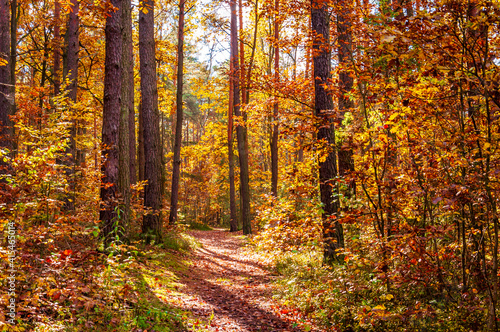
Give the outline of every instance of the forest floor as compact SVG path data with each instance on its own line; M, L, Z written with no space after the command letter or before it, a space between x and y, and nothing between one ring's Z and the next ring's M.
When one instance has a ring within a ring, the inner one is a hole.
M0 331L26 331L49 332L57 331L136 332L164 332L210 331L231 332L284 331L294 332L323 331L317 328L297 310L283 305L272 297L278 290L276 281L282 278L274 274L264 255L260 255L241 232L235 234L221 228L207 231L193 230L166 234L164 242L154 245L145 245L139 240L129 245L120 245L107 254L96 252L95 238L86 233L80 237L76 236L72 241L65 236L52 235L55 240L33 243L27 241L22 249L24 260L19 262L18 295L16 306L18 313L16 326L7 325L5 314L0 310ZM7 294L0 288L0 306L6 305ZM35 229L47 235L44 226Z
M196 249L190 256L191 264L179 282L185 286L182 290L182 302L185 306L184 310L190 311L197 317L209 324L203 324L204 330L215 331L251 332L256 331L320 331L312 327L311 323L303 318L298 311L281 306L272 298L274 286L272 280L276 277L263 262L262 257L250 248L244 246L245 242L244 237L237 233L230 233L225 230L217 229L210 231L190 231L189 233L201 244L201 248Z

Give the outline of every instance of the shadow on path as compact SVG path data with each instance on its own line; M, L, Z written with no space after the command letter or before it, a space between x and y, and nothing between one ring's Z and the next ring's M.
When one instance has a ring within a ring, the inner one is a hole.
M268 276L269 272L265 270L255 257L244 255L240 249L242 245L242 240L227 232L219 230L212 231L194 231L190 233L203 244L203 248L194 253L192 259L193 264L180 281L187 286L185 291L197 299L197 303L191 303L193 310L206 317L213 315L211 330L216 331L246 332L263 331L303 331L274 313Z

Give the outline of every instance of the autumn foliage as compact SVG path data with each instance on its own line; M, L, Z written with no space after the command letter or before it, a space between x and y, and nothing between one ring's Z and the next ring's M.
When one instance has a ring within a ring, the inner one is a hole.
M177 252L196 246L184 230L188 227L229 227L231 202L229 158L233 157L236 217L232 226L246 229L254 249L266 256L280 275L278 297L283 305L295 308L321 331L498 331L500 327L499 213L500 185L500 4L498 0L286 1L254 0L231 2L234 15L239 14L242 25L229 17L229 1L183 1L183 35L177 31L179 2L157 1L142 1L132 7L132 46L127 89L132 113L116 98L109 104L112 82L110 68L121 78L121 68L106 49L105 27L112 17L116 35L125 24L110 1L79 1L78 16L74 1L0 0L0 35L3 39L0 51L0 126L0 226L3 232L0 256L0 306L8 308L10 265L16 265L16 325L5 312L0 312L0 329L51 331L65 327L78 331L93 328L181 330L186 311L173 311L151 294L151 306L139 296L158 277L173 283L161 270L182 266ZM68 65L70 24L78 24L77 79ZM168 223L174 161L179 166L176 202L175 225ZM146 17L148 49L141 49L138 19ZM107 129L129 145L131 160L125 161L117 139L107 139ZM176 109L183 111L183 120L176 126ZM319 106L318 93L323 92L326 106ZM116 174L103 178L112 163ZM326 72L320 71L318 58L325 61ZM110 192L104 203L99 192ZM15 242L15 258L8 246ZM11 50L4 40L15 41ZM126 125L117 122L130 115ZM121 42L113 51L123 52ZM173 152L180 143L180 157ZM326 179L324 168L333 172Z

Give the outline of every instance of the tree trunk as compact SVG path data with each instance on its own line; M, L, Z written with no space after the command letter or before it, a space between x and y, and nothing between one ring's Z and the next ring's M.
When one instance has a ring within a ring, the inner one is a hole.
M343 247L344 243L342 225L336 221L339 204L336 193L337 189L335 181L337 174L337 170L335 148L335 133L332 118L333 102L332 97L327 91L326 86L331 78L331 65L330 40L329 36L330 28L328 8L324 2L320 0L312 0L311 15L313 35L315 36L313 43L313 56L315 91L315 114L319 119L321 123L318 130L317 139L328 147L327 159L319 162L319 168L320 194L324 212L322 213L323 225L324 257L325 264L341 259L336 250Z
M230 231L234 232L238 231L238 222L236 206L235 181L234 169L233 134L233 120L234 98L234 62L230 60L230 78L229 97L228 120L228 152L229 174L229 181L230 209Z
M71 0L71 10L69 14L68 27L67 26L66 37L67 41L66 58L65 78L70 81L68 88L68 97L72 103L76 103L77 99L78 58L79 46L79 18L78 14L79 10L79 0ZM75 139L76 135L76 118L73 108L69 141L63 158L63 162L66 167L65 173L69 184L64 202L64 206L65 210L71 211L75 209L76 177L75 179L76 157L76 143Z
M5 148L12 151L13 147L13 132L12 123L10 117L12 114L14 99L12 92L11 69L11 60L9 17L9 0L0 0L0 60L6 64L0 65L0 148ZM0 160L0 174L7 172L7 164L3 162L3 156Z
M118 156L119 154L118 185L119 191L121 195L120 200L122 205L120 209L121 217L120 217L125 236L127 238L130 212L130 187L132 170L130 161L131 156L130 149L131 144L130 135L130 112L133 112L133 57L131 48L132 46L132 37L131 0L122 0L121 35L122 46L121 63L122 76L121 87L121 104L119 126L119 131Z
M339 85L340 93L338 103L341 122L343 121L346 113L354 108L353 102L349 99L348 94L352 89L353 85L353 79L350 75L347 69L352 53L352 38L351 23L349 19L350 11L349 1L342 0L338 10L337 19L338 45L338 61L340 69L339 74ZM342 177L348 176L354 169L353 151L349 146L351 142L341 142L344 146L340 148L338 152L339 174ZM348 191L345 197L350 197L355 194L355 182L351 180L348 184Z
M240 170L240 189L241 211L241 216L243 231L244 234L251 234L250 198L249 181L248 156L247 138L246 121L246 117L241 110L240 105L239 73L238 54L238 35L236 11L236 0L231 0L230 4L231 10L231 60L234 64L234 72L232 73L234 77L234 88L233 92L234 100L234 115L242 118L244 124L239 124L236 128L237 135Z
M128 111L128 135L129 145L128 149L129 153L129 166L130 184L134 184L137 182L136 159L136 141L135 128L134 87L134 64L133 51L132 28L132 7L131 0L124 0L122 12L123 16L122 22L123 26L122 30L123 42L123 61L124 65L122 74L123 78L122 82L127 89L127 92L124 91L124 95L122 101L127 107Z
M277 96L276 95L273 107L273 120L271 140L271 191L273 196L276 197L278 196L278 146L279 133L278 128L278 117L279 105ZM274 32L274 74L275 84L278 84L279 80L279 51L280 51L278 43L279 39L279 19L278 15L279 11L279 0L275 0L275 5Z
M54 95L58 95L60 92L60 59L61 46L60 35L60 4L59 0L55 0L54 5L54 20L53 24L54 28L53 57L53 73Z
M144 194L144 207L148 210L143 219L142 231L145 237L146 242L156 241L157 242L161 241L161 155L159 128L158 93L157 86L154 29L154 4L153 0L143 0L144 9L139 12L139 43L141 87L141 92L144 156L144 177L147 182Z
M17 28L19 16L19 6L17 0L11 0L11 25L10 36L11 40L10 45L10 74L12 106L11 107L11 115L15 115L17 107L16 104L16 74L17 52ZM13 154L15 154L17 149L17 144L15 130L14 125L11 130Z
M122 235L121 215L118 215L117 196L117 191L123 189L118 187L120 173L119 168L123 165L119 159L119 148L122 148L119 136L119 130L122 126L121 94L122 92L122 72L121 68L122 62L122 41L121 28L122 14L121 9L123 0L111 0L111 4L118 10L108 12L105 29L105 66L104 89L104 102L102 132L102 161L102 173L101 198L102 204L100 214L100 219L102 223L101 234L106 244L108 244Z
M178 42L178 52L177 56L178 60L177 67L177 83L176 106L176 124L174 148L172 180L171 203L169 219L169 224L174 225L177 220L178 198L180 176L181 156L182 131L183 113L183 65L184 55L183 51L184 35L184 12L185 0L180 0L179 11Z

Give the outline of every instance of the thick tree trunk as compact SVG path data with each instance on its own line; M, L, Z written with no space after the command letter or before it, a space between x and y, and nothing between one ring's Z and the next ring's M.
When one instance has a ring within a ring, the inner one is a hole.
M127 90L128 91L123 91L122 103L127 106L128 112L128 135L129 145L128 149L129 153L129 166L130 184L134 184L137 182L136 159L136 143L135 124L134 91L134 64L133 51L132 28L132 5L131 0L124 0L123 5L123 15L122 22L123 26L122 30L123 42L123 54L122 52L124 66L123 67L123 83Z
M104 161L102 165L102 173L101 198L102 204L100 214L100 219L102 223L101 234L107 244L117 237L121 237L122 231L121 216L118 216L117 205L117 197L119 182L119 169L120 165L119 156L119 125L121 128L121 114L122 72L121 68L122 62L122 41L121 28L122 14L121 10L122 6L122 0L112 0L111 4L119 10L109 12L106 20L105 33L105 67L104 90L104 103L102 133L102 160Z
M79 46L79 18L78 14L79 10L79 0L71 0L71 10L69 14L68 25L66 33L67 46L66 47L66 67L64 71L64 77L70 81L68 88L68 97L72 102L76 103L77 99L78 58ZM64 200L65 206L65 210L74 210L75 206L76 180L75 176L76 160L77 151L76 150L76 117L73 109L72 119L72 123L69 134L70 135L63 162L66 167L65 173L69 184L67 190L66 196Z
M133 112L133 56L131 51L132 43L132 37L131 0L122 0L121 35L122 40L121 68L122 72L121 91L121 105L119 125L119 141L118 146L119 168L118 187L121 195L120 200L121 200L120 217L125 236L127 238L130 212L130 186L132 169L130 160L131 156L130 151L130 112Z
M324 262L329 263L340 258L336 250L343 247L344 243L342 225L336 221L339 205L338 199L336 194L337 188L335 181L337 174L335 143L335 135L334 126L331 118L333 114L333 102L332 97L327 91L326 86L331 78L331 66L330 37L329 39L330 27L328 9L324 1L318 0L312 0L311 15L313 35L315 36L313 43L313 57L315 85L315 114L321 121L316 138L328 148L326 160L319 162L320 195L323 206L323 230L324 252Z
M142 230L145 237L146 242L156 241L157 242L161 241L161 155L159 128L159 121L158 98L156 70L154 30L154 4L153 0L146 0L142 3L147 10L141 10L139 14L139 43L141 86L141 95L144 154L144 178L147 182L144 194L144 206L148 211L143 220Z
M273 196L276 197L278 196L278 142L279 137L278 118L279 105L277 96L275 96L275 101L273 107L273 120L271 142L271 191ZM278 43L279 39L279 20L278 16L279 10L279 0L275 0L274 36L274 77L277 85L279 78L279 51L280 51Z
M181 156L182 131L183 115L183 65L184 55L183 51L184 35L184 12L185 0L180 0L179 11L178 42L178 46L177 55L178 59L177 68L177 83L176 106L176 126L174 148L172 180L171 205L169 219L169 224L174 225L177 220L178 198L180 176Z
M236 0L231 0L230 4L231 10L231 60L234 64L234 72L232 73L235 78L234 81L233 99L234 105L234 115L243 118L243 124L239 124L236 128L237 135L240 170L240 189L241 211L241 216L243 231L244 234L251 234L250 196L249 183L248 153L247 140L246 117L241 110L240 105L240 91L238 55L238 32L237 25L236 4Z
M11 60L9 16L9 0L0 0L0 61L4 62L0 67L0 148L5 148L12 151L13 145L13 132L12 123L10 117L12 114L14 99L12 92L11 69ZM0 158L0 174L6 172L7 165L3 162L3 158Z

